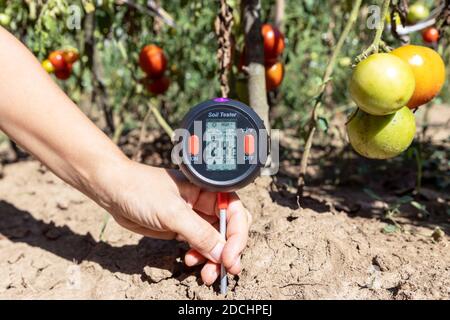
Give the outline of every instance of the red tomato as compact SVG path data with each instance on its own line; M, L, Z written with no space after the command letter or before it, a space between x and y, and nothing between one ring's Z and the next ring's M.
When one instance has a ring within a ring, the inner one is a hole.
M269 24L264 24L262 27L262 32L264 43L264 49L265 59L266 63L275 61L279 55L281 55L285 47L285 43L284 36L277 28Z
M425 29L422 33L422 37L425 43L436 43L439 39L439 32L435 27L431 27L427 29Z
M68 50L63 53L64 61L65 59L66 63L72 64L78 60L79 58L79 53L74 50Z
M61 70L65 69L67 64L64 58L63 53L62 51L58 50L50 53L48 60L51 62L55 69L55 71Z
M169 87L170 85L170 79L167 77L163 76L163 77L155 79L150 79L148 83L147 88L150 92L156 95L165 93Z
M271 65L266 65L265 78L266 76L266 89L267 91L271 91L279 87L282 82L284 74L283 64L281 62L277 62Z
M143 71L147 73L150 78L156 79L162 77L166 68L167 64L167 60L162 49L160 47L151 44L146 46L141 50L139 58L139 62L141 67Z
M66 64L64 68L59 70L57 70L55 71L55 75L58 79L62 80L66 80L71 76L72 72L72 64Z

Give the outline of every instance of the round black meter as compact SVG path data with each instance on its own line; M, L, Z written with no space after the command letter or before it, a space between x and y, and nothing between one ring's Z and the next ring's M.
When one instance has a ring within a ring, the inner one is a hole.
M253 109L238 101L225 98L218 98L206 101L194 107L187 113L182 122L181 127L186 130L183 136L182 151L183 160L180 167L185 176L193 183L207 190L219 192L227 192L234 191L245 186L253 181L258 175L267 158L268 150L268 137L263 122Z

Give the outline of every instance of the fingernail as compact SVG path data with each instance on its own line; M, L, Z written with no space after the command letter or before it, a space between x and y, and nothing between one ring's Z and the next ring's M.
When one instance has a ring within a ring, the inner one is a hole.
M221 260L222 250L223 252L224 247L224 243L220 242L213 248L210 253L211 257L216 261L213 262L220 262Z

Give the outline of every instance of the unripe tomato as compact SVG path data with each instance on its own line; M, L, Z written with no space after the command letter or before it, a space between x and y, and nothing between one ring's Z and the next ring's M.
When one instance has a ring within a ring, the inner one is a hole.
M50 61L50 60L47 59L42 62L42 66L46 71L47 73L51 73L55 72L55 69L53 65Z
M4 13L0 13L0 25L4 27L8 27L11 21L11 17L8 15Z
M66 80L71 76L72 72L72 64L66 64L64 68L60 69L55 71L55 75L58 79L62 80Z
M67 64L64 58L63 53L62 51L58 50L50 53L48 60L51 62L55 69L55 71L61 70L65 69Z
M142 69L145 72L152 78L156 79L161 77L166 69L167 61L163 51L160 47L151 44L146 46L141 50L139 58L139 62Z
M397 56L409 64L413 72L415 79L415 89L413 94L407 105L408 107L413 109L427 103L439 94L445 82L446 75L444 62L439 54L435 51L427 47L411 45L408 45L392 50L391 54Z
M149 91L155 95L162 94L166 92L170 85L170 80L168 77L162 76L161 78L153 79L148 79L147 88Z
M394 157L398 155L407 149L413 141L416 129L415 118L411 110L406 107L404 107L394 113L382 116L377 116L371 115L359 109L352 115L347 125L347 131L350 143L357 153L365 157L373 159L386 159Z
M284 36L277 28L269 24L264 24L261 30L264 42L264 53L266 62L274 62L278 56L282 54L285 47L285 43Z
M72 64L76 62L79 58L79 54L77 51L70 49L72 50L67 50L63 52L63 56L66 63Z
M420 21L425 19L430 15L430 11L429 10L425 5L425 4L421 2L417 2L409 7L409 11L407 17L408 22L412 24L414 24Z
M386 115L394 112L405 106L413 94L415 86L415 81L413 72L409 65L399 58L394 55L386 53L378 53L370 56L358 64L353 72L350 83L350 93L353 100L361 109L370 114L375 115Z
M271 91L279 87L282 82L284 74L284 70L283 66L281 62L276 62L276 63L266 66L265 72L266 84L266 89L267 91Z
M422 36L424 42L429 43L436 43L439 39L439 32L435 27L431 27L424 30L423 29Z

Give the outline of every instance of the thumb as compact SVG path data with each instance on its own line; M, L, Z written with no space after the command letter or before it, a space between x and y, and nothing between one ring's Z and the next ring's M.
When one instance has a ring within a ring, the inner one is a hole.
M218 231L209 223L201 217L187 205L183 205L184 208L175 213L170 225L171 230L177 233L183 238L195 249L206 258L216 263L220 263L222 253L225 243L225 241Z

